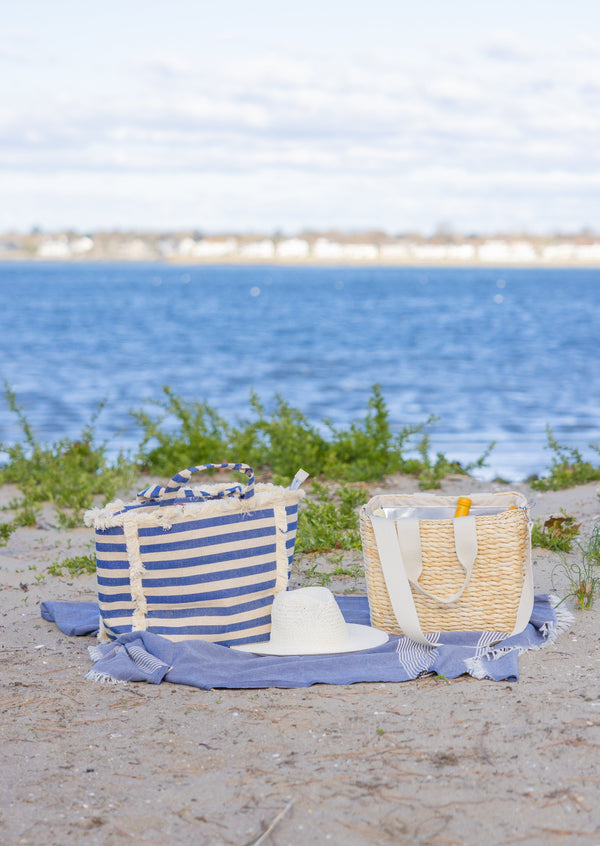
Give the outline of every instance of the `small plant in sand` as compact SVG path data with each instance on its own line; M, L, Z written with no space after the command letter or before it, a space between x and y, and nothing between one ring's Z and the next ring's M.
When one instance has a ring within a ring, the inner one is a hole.
M302 572L303 579L306 586L312 585L325 586L331 583L332 578L331 574L323 570L318 569L319 562L317 560L313 560Z
M539 479L531 481L532 487L539 490L559 490L600 480L600 467L594 467L591 462L584 460L579 450L575 449L570 449L559 444L554 436L551 428L547 425L548 448L554 453L549 474ZM589 447L600 454L600 446L590 443Z
M321 586L329 585L333 579L345 579L355 581L365 574L360 562L353 561L347 566L343 565L344 551L334 551L323 556L316 553L304 556L298 556L296 566L306 585L315 584ZM323 569L318 569L320 565Z
M600 524L596 524L587 542L575 542L580 556L574 559L568 559L565 553L562 553L562 561L554 569L552 575L553 588L555 572L561 572L567 577L570 591L562 598L561 602L572 597L576 608L588 610L592 608L600 585Z
M16 527L12 521L0 523L0 546L4 546L14 531Z
M366 488L343 485L336 491L332 491L324 484L314 481L310 488L310 497L300 506L296 544L296 553L307 553L327 551L337 549L361 549L361 542L358 519L358 508L368 500Z
M356 561L352 561L344 567L343 562L343 555L341 552L333 562L334 567L332 571L332 576L340 578L346 578L357 579L364 574L362 563Z
M18 503L18 510L16 516L11 520L0 524L0 546L6 545L10 537L19 527L35 525L37 512L32 505L24 503ZM3 510L13 510L16 504L12 502Z
M47 571L50 575L59 576L64 575L65 571L69 576L77 576L85 574L92 574L96 572L96 559L95 554L84 555L65 558L61 561L56 561L51 564Z
M579 535L581 524L575 522L575 518L562 512L562 516L552 516L543 522L539 520L535 522L532 528L532 546L544 548L559 552L570 552L575 538Z
M32 427L18 403L14 391L5 383L5 396L11 411L17 416L25 441L14 445L0 444L0 448L8 454L8 462L0 471L0 483L13 483L18 487L22 497L11 502L8 507L18 513L14 521L18 525L34 525L40 505L47 502L55 506L60 526L71 527L80 524L82 512L92 504L94 496L99 495L106 501L112 498L118 490L130 486L136 475L136 467L120 454L115 464L109 465L106 459L106 444L96 445L94 426L102 405L76 440L64 439L49 445L42 445L36 437Z

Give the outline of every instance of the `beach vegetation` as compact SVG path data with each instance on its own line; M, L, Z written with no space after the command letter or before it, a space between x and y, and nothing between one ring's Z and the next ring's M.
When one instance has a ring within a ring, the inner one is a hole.
M576 609L587 610L592 608L600 586L600 524L596 524L589 538L584 542L576 541L578 551L575 557L568 557L565 553L561 553L561 561L554 569L552 573L553 589L555 573L559 572L566 576L569 588L567 594L561 598L561 602L572 597Z
M489 455L495 446L495 442L491 442L484 452L476 461L464 466L458 462L449 459L439 451L433 461L430 455L430 438L428 434L424 434L417 446L417 451L419 458L410 459L403 462L402 469L405 474L417 476L420 489L438 489L444 478L451 474L458 474L468 476L471 472L484 466Z
M101 497L104 502L109 501L117 491L131 486L137 474L137 467L121 454L109 465L106 454L106 444L97 444L95 440L95 423L102 408L102 404L76 440L65 438L51 444L40 443L13 390L5 383L5 397L11 410L17 417L24 440L13 445L0 444L0 448L8 455L8 461L0 470L0 483L11 483L17 486L20 496L9 503L8 508L16 512L15 525L35 525L42 503L50 503L55 507L59 525L66 528L80 525L82 512L91 506L95 497Z
M84 555L64 558L60 561L55 561L49 566L47 571L50 575L59 576L64 575L66 570L67 574L74 577L86 574L92 574L96 572L96 558L95 554Z
M538 520L532 526L532 545L558 552L570 552L575 538L579 535L581 524L575 522L575 517L562 512L560 516L552 516L544 521Z
M331 583L332 575L328 571L318 569L319 563L315 555L309 564L302 569L303 584L307 586L317 585L318 586L326 586Z
M224 456L239 456L258 471L270 475L276 483L289 483L301 465L312 476L349 481L372 480L400 469L402 464L401 448L407 439L423 427L408 427L395 437L391 432L387 410L379 387L375 386L368 402L366 417L363 423L355 422L347 429L338 429L328 421L323 422L331 437L327 439L317 426L311 424L303 413L278 394L274 397L274 408L269 412L256 394L251 392L249 402L251 416L235 425L230 424L205 402L183 400L168 387L163 388L163 398L153 402L159 416L144 411L133 411L132 414L143 434L140 450L140 464L150 472L164 475L194 464L201 458L211 463L221 462Z
M136 458L127 458L121 453L109 463L107 455L108 444L97 442L95 430L102 403L76 439L64 438L52 444L41 444L11 387L5 383L5 397L18 422L23 437L15 444L0 445L8 460L0 470L0 483L14 483L20 494L8 506L16 516L0 530L0 544L6 540L18 525L35 525L43 503L54 505L59 525L67 528L79 525L84 510L130 489L141 472L169 478L179 470L199 464L241 460L253 467L259 477L273 480L277 484L288 484L301 466L314 478L342 484L335 502L326 502L317 495L306 515L306 526L316 522L317 511L326 524L319 538L313 525L311 542L325 544L328 531L327 509L345 509L351 484L378 480L393 473L413 476L421 488L437 488L448 473L466 474L483 465L493 443L478 461L465 467L439 453L431 459L429 437L425 431L435 418L394 431L380 386L373 386L364 417L343 428L325 419L317 426L279 394L268 406L252 391L247 418L231 423L205 401L185 400L169 387L164 387L160 398L131 413L142 434ZM358 534L357 516L348 514L343 517L352 524L338 530L349 532L348 547L340 547L340 537L331 534L331 548L351 548Z
M0 523L0 546L3 546L7 544L8 540L14 531L15 531L16 527L12 521L8 521L6 522Z
M355 581L365 574L361 563L357 560L352 560L344 565L345 550L334 550L322 555L318 553L297 556L295 560L295 567L302 576L303 584L325 586L331 583L333 579L343 579Z
M547 447L553 454L548 474L538 479L531 480L532 487L539 490L560 490L600 480L600 466L595 466L589 461L585 461L579 449L560 446L551 428L547 425L546 430L548 442ZM590 443L589 447L600 454L600 446Z
M346 578L357 579L362 575L364 575L364 570L361 564L355 561L350 563L346 566L342 566L343 553L338 553L339 557L333 560L333 565L332 576L339 578Z
M177 395L168 385L163 388L164 396L149 403L156 413L144 409L130 412L144 434L139 449L138 460L142 470L161 476L170 477L179 470L196 465L200 457L208 463L218 463L230 451L227 422L206 402L187 402Z
M366 487L343 484L335 491L320 482L312 482L309 496L299 509L298 526L295 549L297 553L314 553L333 550L361 549L361 542L358 517L358 508L367 501L368 495Z
M250 417L231 424L206 402L184 400L169 387L163 387L163 396L150 404L152 408L130 412L143 433L138 460L144 471L168 477L179 470L201 462L217 464L231 457L249 464L260 474L270 477L276 484L288 484L301 466L313 477L343 482L374 481L395 473L416 476L421 487L436 488L448 473L455 472L466 474L484 464L494 444L474 464L464 467L439 453L433 462L429 456L430 441L424 430L437 418L431 417L423 423L405 426L397 433L393 433L388 411L380 386L375 385L369 398L364 419L352 422L348 427L339 427L326 419L321 427L312 424L303 413L277 393L271 412L253 391L249 396ZM413 440L418 434L424 437L415 446ZM411 449L415 457L406 457Z
M299 467L304 467L314 477L325 464L329 446L315 426L311 425L303 413L292 406L279 393L275 397L273 410L269 413L254 391L250 396L250 407L255 417L242 422L231 430L231 454L249 456L245 461L261 471L271 476L276 484L287 484L292 480Z
M351 482L377 480L397 472L405 472L406 460L403 455L410 439L423 431L425 426L433 422L435 418L430 417L426 423L403 427L399 433L394 434L391 428L388 410L384 400L380 386L374 385L370 396L364 421L352 423L348 429L336 428L329 420L324 421L330 431L322 473L326 478L341 479ZM415 469L419 470L418 461Z
M171 475L179 470L196 465L200 460L204 463L220 463L232 456L249 464L258 472L268 473L276 483L291 481L300 466L315 474L323 463L327 447L325 440L300 411L294 408L280 396L276 395L274 411L268 413L256 394L251 392L249 402L252 416L234 425L227 422L217 411L204 401L186 401L165 385L162 398L152 401L155 413L144 410L131 412L143 434L139 455L139 462L144 470L159 475Z
M13 519L0 524L0 546L5 546L12 535L19 527L34 526L37 518L37 512L31 505L26 504L21 507L17 508L17 512ZM9 505L4 507L3 510L10 510L15 508L15 503L11 502Z

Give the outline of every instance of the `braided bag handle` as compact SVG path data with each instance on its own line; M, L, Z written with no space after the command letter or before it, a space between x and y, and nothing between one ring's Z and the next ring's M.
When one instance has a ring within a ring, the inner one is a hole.
M178 472L172 478L164 487L157 485L150 486L139 493L137 498L156 501L165 500L171 501L198 502L220 499L227 497L237 497L241 499L249 499L254 496L254 486L255 480L253 468L243 463L223 463L219 464L205 464L191 467ZM195 493L189 488L180 489L189 482L193 474L210 469L225 469L245 473L248 479L245 489L239 484L216 492L212 491L200 491Z

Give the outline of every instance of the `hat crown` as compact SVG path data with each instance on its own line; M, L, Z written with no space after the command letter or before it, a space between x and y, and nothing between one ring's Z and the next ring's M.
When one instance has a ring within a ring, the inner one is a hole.
M333 652L344 649L349 644L349 636L346 623L333 595L327 588L314 586L287 592L281 592L275 596L272 607L271 642L281 649L291 653L312 651Z

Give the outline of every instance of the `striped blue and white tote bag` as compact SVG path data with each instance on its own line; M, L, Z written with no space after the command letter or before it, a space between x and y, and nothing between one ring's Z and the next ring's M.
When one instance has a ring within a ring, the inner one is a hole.
M298 504L303 492L297 488L298 480L289 489L270 484L255 483L253 469L245 464L204 464L178 472L165 487L154 485L142 491L132 503L117 501L84 514L86 524L95 528L98 593L101 621L100 638L108 641L128 632L145 630L173 640L202 639L226 646L263 641L269 638L273 597L287 587L296 538ZM247 484L210 484L201 488L189 486L192 474L217 467L247 474ZM296 479L307 478L302 470Z

